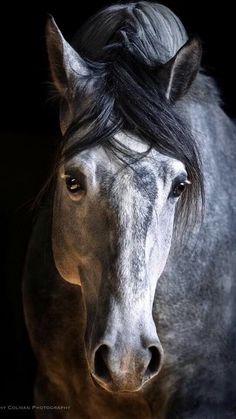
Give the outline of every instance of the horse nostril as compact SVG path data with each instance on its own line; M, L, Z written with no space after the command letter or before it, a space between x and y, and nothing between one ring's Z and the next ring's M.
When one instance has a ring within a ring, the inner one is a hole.
M145 372L144 378L149 379L156 375L159 371L162 363L163 356L163 352L156 346L151 346L148 348L151 355L150 361Z
M135 351L131 352L129 365L125 364L125 368L123 368L123 359L124 353L104 343L100 344L93 352L92 376L96 383L107 390L108 389L112 391L135 391L146 382L159 373L162 364L163 352L161 345L157 344L158 345L153 344L143 350L143 348L139 348L139 351Z
M95 353L94 358L94 373L97 378L101 380L106 382L110 381L110 375L109 370L106 364L106 360L107 354L109 349L107 345L103 344L99 346Z

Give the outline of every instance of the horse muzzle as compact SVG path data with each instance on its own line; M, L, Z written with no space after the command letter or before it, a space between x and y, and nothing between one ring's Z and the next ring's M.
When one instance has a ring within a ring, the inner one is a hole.
M143 344L138 347L134 347L129 343L125 342L122 338L115 342L104 337L104 339L97 344L92 354L90 364L91 375L96 383L105 390L113 392L138 392L143 386L146 383L156 376L160 371L163 361L163 350L158 338L152 342L142 339L141 340Z

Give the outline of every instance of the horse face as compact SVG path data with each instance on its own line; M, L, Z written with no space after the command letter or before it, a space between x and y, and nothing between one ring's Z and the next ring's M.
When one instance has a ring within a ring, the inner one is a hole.
M176 203L187 182L187 175L183 164L177 160L164 156L153 150L144 157L132 165L124 165L101 146L80 153L60 169L54 203L53 226L53 249L55 262L60 275L67 281L81 286L87 314L85 341L88 362L92 377L101 386L109 391L136 391L159 372L163 361L163 352L152 316L152 308L157 281L165 266L170 249ZM135 138L121 133L115 137L127 147L136 152L143 152L148 147Z

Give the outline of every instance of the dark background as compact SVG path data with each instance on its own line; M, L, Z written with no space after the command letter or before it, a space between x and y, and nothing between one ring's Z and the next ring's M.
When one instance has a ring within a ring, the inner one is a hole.
M32 393L35 365L24 324L21 297L21 279L25 253L32 223L31 204L49 172L59 133L56 105L48 100L48 85L49 75L44 31L47 13L53 14L65 37L69 40L86 18L108 3L104 1L90 2L67 1L55 5L49 1L45 4L41 2L21 3L19 7L11 3L0 8L1 45L0 49L1 63L0 94L1 112L0 135L0 182L1 186L0 201L0 311L0 370L1 376L0 405L32 405ZM235 117L236 112L235 97L236 90L235 75L236 29L234 12L232 2L190 1L163 1L164 5L170 6L182 20L190 34L198 34L203 41L203 64L209 73L216 79L221 90L225 109L230 116ZM0 410L0 417L23 415L30 418L30 413L6 412Z

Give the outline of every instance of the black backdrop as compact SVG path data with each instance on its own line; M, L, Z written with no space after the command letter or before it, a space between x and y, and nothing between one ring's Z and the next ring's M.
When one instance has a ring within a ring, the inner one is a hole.
M73 2L68 0L64 3L58 1L56 7L50 0L45 4L41 2L22 3L18 6L10 4L0 8L1 45L0 49L1 63L0 95L1 111L0 136L0 154L1 158L0 173L1 192L0 197L0 259L0 367L1 377L0 406L15 405L27 405L32 403L32 390L35 367L35 362L29 344L24 324L21 297L21 278L24 258L32 221L30 205L49 172L56 141L59 134L56 107L49 101L47 96L49 75L44 32L47 13L52 13L68 41L82 22L90 15L108 3L104 1L90 2ZM221 89L226 112L234 118L236 111L234 98L236 93L235 72L235 54L236 32L232 2L212 2L208 0L194 2L181 0L171 1L163 0L164 4L172 8L184 23L190 34L198 34L202 40L204 49L203 64L209 73L216 78ZM0 410L0 417L19 415L19 411ZM32 417L26 410L23 417Z

